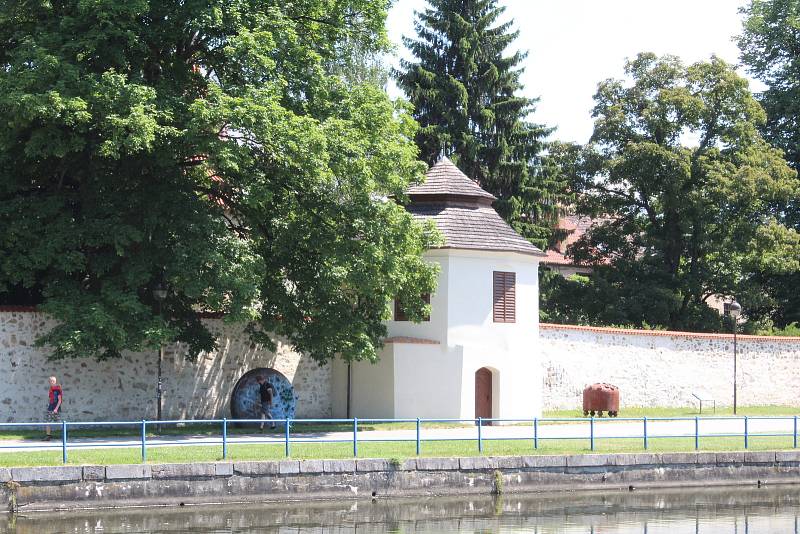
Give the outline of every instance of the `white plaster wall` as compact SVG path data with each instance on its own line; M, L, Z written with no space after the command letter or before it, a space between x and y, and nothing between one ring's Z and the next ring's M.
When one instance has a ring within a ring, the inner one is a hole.
M463 366L463 358L460 350L444 348L439 345L429 345L402 343L395 343L394 347L395 391L395 418L454 418L461 417L460 403L463 386L461 378L461 370Z
M386 344L380 353L378 362L373 363L362 361L352 362L351 379L351 417L368 418L395 418L394 393L395 388L394 375L394 344ZM337 369L334 374L335 378L334 388L336 401L334 412L339 417L346 417L347 391L347 363L337 358L332 365Z
M99 362L91 358L55 361L47 360L48 351L34 347L34 340L53 325L43 314L28 312L0 312L0 421L37 421L42 419L47 402L47 377L55 374L65 388L64 418L75 421L154 419L156 412L156 382L157 352L124 353L122 358ZM297 353L281 342L274 353L253 343L234 326L225 325L220 321L209 321L211 329L218 334L219 346L215 352L200 354L196 362L187 362L180 346L167 346L163 368L164 385L163 402L164 416L168 418L218 418L230 416L229 397L236 382L246 371L257 367L274 368L286 376L293 385L298 396L296 417L328 417L331 412L331 365L318 366L311 358Z
M461 418L474 417L474 373L483 366L493 369L493 417L506 419L535 417L541 414L540 392L541 376L541 358L538 348L538 258L526 255L465 251L451 251L448 289L450 313L447 344L464 347L464 364L462 370L463 395L461 401ZM494 323L493 318L493 271L516 272L516 323Z
M541 351L543 359L543 400L545 409L573 409L581 407L583 387L594 382L606 382L619 386L621 406L688 406L696 404L692 392L707 392L720 405L731 405L733 394L733 336L653 333L632 331L575 327L556 327L545 325L541 328ZM800 399L800 338L772 338L738 336L738 405L799 405Z
M495 368L493 394L493 416L505 418L529 418L541 414L541 367L537 347L538 337L538 257L520 254L448 249L437 249L426 252L426 258L440 266L437 290L431 297L431 321L419 323L388 321L389 335L426 339L438 342L442 346L398 343L395 350L395 413L400 417L474 418L474 388L475 372L482 367ZM516 323L493 323L493 275L494 271L516 272Z
M448 304L448 287L450 276L450 262L447 254L435 253L438 251L427 251L424 256L427 261L438 264L440 268L437 280L437 288L431 295L430 305L431 309L430 320L418 323L407 321L399 321L391 320L386 323L389 337L412 337L437 341L445 344L449 313Z

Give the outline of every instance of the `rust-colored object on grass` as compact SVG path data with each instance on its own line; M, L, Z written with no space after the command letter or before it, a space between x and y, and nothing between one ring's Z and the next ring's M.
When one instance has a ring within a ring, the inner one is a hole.
M583 392L583 408L584 416L597 416L602 417L603 412L607 412L609 417L617 417L619 409L619 388L613 385L605 383L597 383L586 387Z

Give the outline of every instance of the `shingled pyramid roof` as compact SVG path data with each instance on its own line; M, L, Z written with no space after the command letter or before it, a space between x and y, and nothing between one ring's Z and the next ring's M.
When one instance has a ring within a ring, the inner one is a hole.
M472 197L485 199L490 203L497 198L484 190L474 181L467 177L448 157L443 157L426 172L426 182L407 189L407 194L413 199L423 196L442 195L465 197Z
M492 201L497 199L463 173L445 156L429 169L426 175L426 183L410 187L407 191L411 202L406 209L416 218L423 220L433 220L439 230L443 234L445 241L441 248L500 251L543 256L543 252L514 231L497 213L491 206Z

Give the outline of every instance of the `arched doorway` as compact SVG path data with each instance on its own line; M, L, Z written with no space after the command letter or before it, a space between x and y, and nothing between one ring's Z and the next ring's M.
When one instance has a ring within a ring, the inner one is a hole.
M492 418L493 395L492 386L493 379L491 370L485 367L477 370L475 374L475 418Z

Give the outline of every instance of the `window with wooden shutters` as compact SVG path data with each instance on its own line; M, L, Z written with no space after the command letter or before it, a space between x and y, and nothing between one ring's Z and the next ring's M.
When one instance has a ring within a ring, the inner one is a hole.
M516 277L514 272L503 272L495 271L493 274L493 316L494 322L505 323L515 323L515 281Z
M408 321L410 320L407 315L398 299L395 299L394 304L394 321ZM427 293L422 295L422 299L426 304L430 304L430 294ZM430 315L425 315L422 320L423 322L430 321Z

